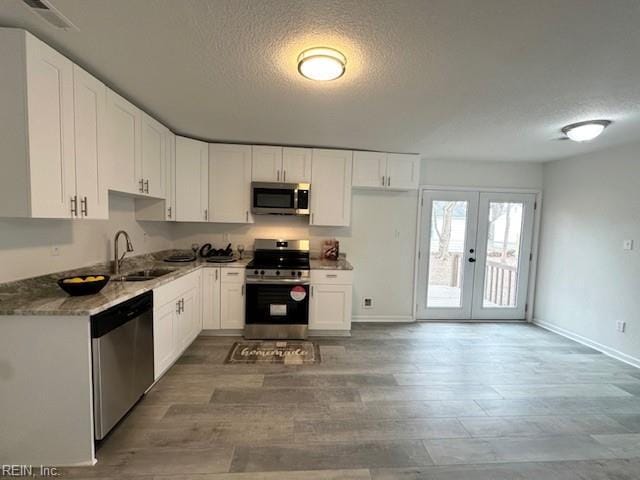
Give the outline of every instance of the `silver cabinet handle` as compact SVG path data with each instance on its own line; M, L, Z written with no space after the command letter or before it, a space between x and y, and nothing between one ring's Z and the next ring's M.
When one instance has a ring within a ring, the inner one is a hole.
M286 182L286 170L284 170L283 173L283 182Z
M248 223L248 217L249 213L247 210L245 215L246 219L246 223Z
M207 220L208 220L208 209L205 209L204 212L204 219Z
M176 304L176 313L179 314L180 314L180 301L177 301Z
M314 214L312 212L310 215L310 224L313 225L314 218Z
M144 184L145 186L144 193L149 193L149 180L147 180L149 179L145 180Z
M81 215L86 217L87 215L88 217L88 200L86 196L84 196L81 200Z
M217 268L215 271L215 278L216 282L218 279L218 277L219 273L218 275L219 270Z
M280 181L280 170L277 170L277 181Z
M185 309L184 308L184 299L183 297L180 301L181 309L181 313L183 313Z
M139 189L140 193L144 193L144 179L141 178L139 181Z
M392 177L388 176L387 181L387 186L390 186L391 184L391 178Z
M337 278L337 274L326 274L326 278Z
M314 294L314 286L311 286L311 295L313 298Z
M73 195L75 196L71 197L71 215L77 217L78 215L77 195Z
M167 212L168 210L168 218L172 218L172 207L170 207L172 206L168 207Z
M239 274L239 272L227 272L227 275L230 276L238 276Z
M382 178L382 186L385 186L386 178L387 177L383 175Z

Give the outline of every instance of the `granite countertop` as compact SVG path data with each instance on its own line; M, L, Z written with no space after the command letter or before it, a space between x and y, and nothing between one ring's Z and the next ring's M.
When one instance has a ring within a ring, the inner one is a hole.
M163 259L176 251L164 251L126 258L122 267L122 275L135 271L151 269L170 269L172 272L157 278L140 282L126 282L113 279L98 293L94 295L72 297L60 289L56 282L59 278L87 275L110 274L110 263L104 263L91 266L8 283L0 284L0 315L88 316L96 314L122 302L160 286L201 268L221 267L228 268L246 268L253 255L245 253L244 258L230 263L209 263L202 259L187 263L165 263ZM351 265L343 255L336 261L321 259L313 255L310 264L311 269L344 270L353 270Z
M148 281L136 282L126 282L113 279L97 294L77 297L72 297L60 289L57 283L57 279L76 275L103 274L110 274L109 265L103 264L9 283L0 285L0 315L18 315L87 316L96 314L122 302L172 281L198 269L210 267L245 268L251 258L245 254L245 258L231 263L209 263L201 259L187 263L166 263L162 259L172 252L161 252L154 254L137 256L126 259L122 269L122 275L133 271L157 268L174 270L170 273Z
M310 261L310 267L312 270L316 270L320 269L325 270L353 270L353 266L347 261L346 257L341 256L336 260L331 260L316 258L312 258Z

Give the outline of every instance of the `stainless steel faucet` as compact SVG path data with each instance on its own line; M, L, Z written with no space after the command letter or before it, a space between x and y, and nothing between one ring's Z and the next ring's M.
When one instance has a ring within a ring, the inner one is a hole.
M121 263L127 253L134 251L130 238L127 232L123 230L121 230L116 233L114 240L114 261L113 270L116 275L120 273ZM120 235L124 235L126 242L126 249L120 258L119 254L119 250L118 245Z

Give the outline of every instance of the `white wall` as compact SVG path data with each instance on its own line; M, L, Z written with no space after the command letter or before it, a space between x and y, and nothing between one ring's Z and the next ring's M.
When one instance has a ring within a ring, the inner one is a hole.
M163 222L136 222L134 214L134 200L111 194L110 199L110 220L55 220L33 219L0 219L0 283L36 276L111 260L113 255L112 246L114 234L120 229L124 229L130 234L136 255L171 248L172 244L171 225ZM59 256L52 256L52 246L59 246Z
M202 244L206 242L214 244L216 248L225 248L223 234L227 233L234 247L239 243L252 250L254 238L310 238L312 250L319 251L322 240L336 237L340 242L340 247L354 267L354 298L353 313L356 318L364 316L377 320L410 320L412 313L412 297L417 198L417 192L373 192L353 190L352 227L337 228L327 227L309 227L307 218L271 216L256 216L256 223L252 225L240 225L176 224L174 233L175 247L188 249L192 243ZM362 309L362 296L371 296L374 300L374 309Z
M544 193L540 250L535 309L535 319L580 336L603 347L617 351L640 360L640 159L638 155L640 143L549 163L544 166ZM633 239L635 243L633 251L623 251L623 239ZM627 333L616 332L616 321L627 321Z
M517 188L525 188L538 189L542 187L543 179L543 164L532 162L495 162L455 161L423 159L421 171L421 184L427 185L476 187Z

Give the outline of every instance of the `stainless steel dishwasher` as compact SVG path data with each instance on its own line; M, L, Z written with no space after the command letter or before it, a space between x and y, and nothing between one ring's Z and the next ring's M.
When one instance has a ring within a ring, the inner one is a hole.
M105 437L108 433L141 397L154 381L153 328L153 293L148 292L91 317L92 354L93 360L94 418L95 438L99 440Z

